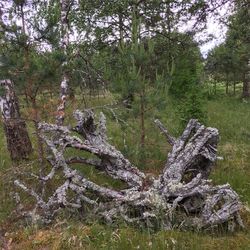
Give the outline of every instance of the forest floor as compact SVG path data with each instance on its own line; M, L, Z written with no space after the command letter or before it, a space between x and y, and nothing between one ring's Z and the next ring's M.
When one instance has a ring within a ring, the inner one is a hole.
M62 213L53 223L47 227L32 224L19 218L15 211L15 206L12 196L17 191L13 185L13 180L23 172L24 173L37 170L38 161L35 152L32 160L13 165L9 159L2 127L0 125L0 249L45 249L177 249L250 249L250 123L250 101L245 101L235 97L219 94L215 97L211 97L207 102L205 108L207 115L206 125L218 128L220 133L219 154L224 159L218 160L212 173L211 178L215 184L224 184L228 182L236 190L240 196L245 208L242 215L246 229L232 233L226 232L224 229L206 232L183 232L176 230L166 232L161 230L153 232L148 229L139 229L123 224L108 226L91 219L82 218L81 214L71 215L67 212ZM153 124L153 119L158 118L162 121L173 135L178 135L181 130L180 122L174 103L169 101L165 107L153 115L150 110L146 116L146 143L143 155L140 150L139 143L139 124L136 112L132 114L123 111L115 110L122 121L117 122L111 111L107 108L103 109L107 116L109 137L111 142L120 150L135 164L147 172L160 173L164 164L169 147ZM112 182L100 174L92 170L82 170L88 177L97 182L106 185L119 186L121 183ZM113 101L112 97L87 98L87 107L94 107L109 103ZM41 105L44 111L40 113L42 120L48 120L50 112L55 108L55 102L46 100ZM21 197L27 210L31 205L33 200L23 194ZM34 147L37 146L32 123L28 122ZM24 117L29 117L32 109L26 107L22 110ZM72 101L68 113L79 105L80 96L78 101ZM72 121L70 116L67 121Z

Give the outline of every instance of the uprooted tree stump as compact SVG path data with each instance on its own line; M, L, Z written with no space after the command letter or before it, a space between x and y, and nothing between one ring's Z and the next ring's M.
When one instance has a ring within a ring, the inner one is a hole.
M104 114L100 113L99 122L95 124L94 113L90 110L81 111L77 110L74 115L78 125L73 128L44 123L39 124L41 135L51 154L48 160L51 166L51 172L41 180L46 184L58 175L63 175L64 183L58 186L52 195L46 199L32 189L16 179L15 184L36 199L36 211L42 221L49 223L60 210L67 207L81 209L85 207L93 207L90 212L103 218L110 223L121 219L129 223L151 227L158 225L167 230L175 228L197 228L201 229L221 225L227 225L232 230L237 226L244 227L239 213L241 208L239 197L229 184L213 186L208 178L210 172L217 157L218 129L206 127L195 120L190 120L183 133L179 138L173 138L159 120L154 121L162 133L166 136L167 142L171 144L172 150L168 155L166 163L161 175L157 177L147 176L126 159L122 153L109 143L106 134L106 120ZM97 170L102 171L112 178L121 180L127 184L127 188L123 190L116 190L98 185L87 178L81 173L73 168L74 163L80 163L85 167L94 166ZM66 158L65 153L66 148L70 148L91 153L92 158L74 157Z

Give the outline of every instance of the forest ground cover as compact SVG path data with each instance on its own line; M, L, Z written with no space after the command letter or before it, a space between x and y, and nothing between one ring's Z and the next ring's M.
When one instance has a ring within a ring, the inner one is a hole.
M223 229L209 232L181 232L177 230L165 232L161 230L154 232L150 230L129 227L123 223L110 226L102 224L90 218L83 218L80 213L73 216L64 211L48 228L40 225L33 225L26 221L20 219L14 211L15 205L12 198L14 192L19 191L14 188L13 180L19 176L31 171L36 171L38 163L36 154L28 161L12 165L7 152L4 134L1 125L0 136L0 198L1 202L0 209L0 241L4 239L10 249L249 249L250 243L250 211L249 207L250 197L250 103L237 97L225 96L219 88L216 96L211 96L205 104L207 119L206 125L218 128L220 133L219 151L218 155L223 158L217 162L211 177L215 184L230 183L233 189L237 191L246 208L242 214L246 228L231 234ZM154 126L153 119L159 117L173 135L178 135L181 130L180 120L175 103L169 97L165 108L146 116L146 129L147 135L146 139L145 150L141 156L139 145L138 121L136 115L119 110L116 111L122 121L118 122L109 109L103 109L95 108L96 112L102 109L107 116L109 140L120 150L136 165L148 172L159 173L163 167L169 147L160 133ZM112 182L92 169L76 166L79 170L84 172L91 179L106 186L120 187L121 182ZM115 101L109 93L106 97L92 97L87 100L87 107L100 107ZM47 101L40 102L44 107L44 113L41 113L41 118L46 120L49 109L53 110L54 100L50 100L51 104ZM72 101L68 107L67 114L79 106L83 106L80 102L80 96L76 96L76 100ZM33 201L22 193L21 198L28 210ZM28 122L29 130L35 148L35 142L34 129L32 123ZM23 112L26 118L31 110L24 107ZM65 124L72 121L72 117L69 117Z

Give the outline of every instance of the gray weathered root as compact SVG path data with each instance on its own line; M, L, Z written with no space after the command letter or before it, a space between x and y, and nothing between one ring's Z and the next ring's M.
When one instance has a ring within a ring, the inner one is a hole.
M167 230L175 228L205 228L228 224L229 229L234 230L235 226L243 226L240 216L241 203L237 194L228 184L217 186L213 186L207 178L216 159L217 145L219 135L217 129L204 126L196 120L190 120L182 135L177 139L172 137L167 130L159 120L154 121L171 145L173 150L169 153L165 167L161 175L157 177L147 176L132 164L114 147L108 143L106 132L106 123L105 116L101 113L97 124L95 123L94 114L91 110L77 111L73 114L77 122L77 126L72 128L44 123L40 124L41 136L51 152L51 157L47 159L51 165L51 172L41 180L45 183L62 173L64 181L46 201L42 196L16 179L15 184L36 199L36 213L45 222L50 222L59 210L66 207L79 209L85 207L92 207L91 213L100 216L110 223L121 219L127 222L141 226L160 227ZM87 167L92 166L113 178L121 180L127 184L127 189L117 190L101 186L88 179L81 173L72 167L74 163L79 163ZM66 148L71 148L91 153L92 158L84 158L79 156L66 158L65 153Z

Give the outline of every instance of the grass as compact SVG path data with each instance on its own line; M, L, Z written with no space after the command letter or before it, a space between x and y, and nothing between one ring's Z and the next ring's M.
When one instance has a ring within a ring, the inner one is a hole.
M0 209L0 239L3 232L11 249L177 249L249 249L250 243L250 212L244 211L242 215L246 226L245 230L230 234L224 232L220 234L211 232L180 232L176 230L167 232L159 231L154 233L129 227L123 224L110 226L100 224L92 220L83 221L79 215L72 219L65 211L49 228L30 225L16 218L13 211L15 206L10 194L16 191L12 184L17 175L36 169L36 155L33 156L33 162L23 162L15 166L11 163L6 148L4 135L1 125L0 134L0 198L1 202ZM219 155L223 157L216 165L211 177L216 184L230 183L240 196L246 207L250 202L250 102L243 101L238 98L225 96L218 91L217 97L210 98L205 107L208 116L207 125L218 128L220 133ZM170 100L163 111L152 114L150 111L146 117L146 128L147 134L144 157L142 162L140 155L139 138L139 124L137 118L130 113L126 113L122 110L115 110L120 118L126 117L126 123L117 123L111 112L107 109L103 110L108 117L108 135L111 142L119 149L136 165L141 167L147 172L159 173L166 159L167 153L170 149L164 138L154 126L152 122L155 117L160 118L172 134L176 136L180 133L180 121L174 105ZM83 168L79 165L75 166L92 180L104 185L121 188L122 184L118 181L114 181L90 168ZM109 96L105 98L88 98L87 107L99 106L115 101ZM42 119L49 120L53 111L53 100L43 101L44 109L40 114ZM79 101L73 101L69 108L68 114L79 105ZM21 195L26 206L30 206L31 200L25 195ZM28 117L29 109L24 109L24 115ZM29 123L29 131L33 132L33 126ZM68 117L68 121L72 121L72 117ZM34 144L35 138L31 137ZM73 154L70 150L67 154Z
M219 129L220 135L220 142L218 155L220 155L224 158L222 161L218 161L216 168L212 176L216 183L230 183L235 190L242 196L242 200L250 203L250 125L250 104L233 97L229 98L224 97L218 100L210 101L208 104L208 113L209 115L208 124Z
M146 231L139 231L130 227L122 226L114 229L110 227L98 224L86 225L74 221L64 222L64 225L59 225L55 223L51 228L45 228L41 229L34 227L28 227L7 234L7 239L12 242L12 249L95 249L146 249L193 249L191 250L200 249L229 249L249 249L250 241L247 234L243 232L238 233L235 235L220 235L222 236L200 233L170 231L166 232L160 231L153 234Z

